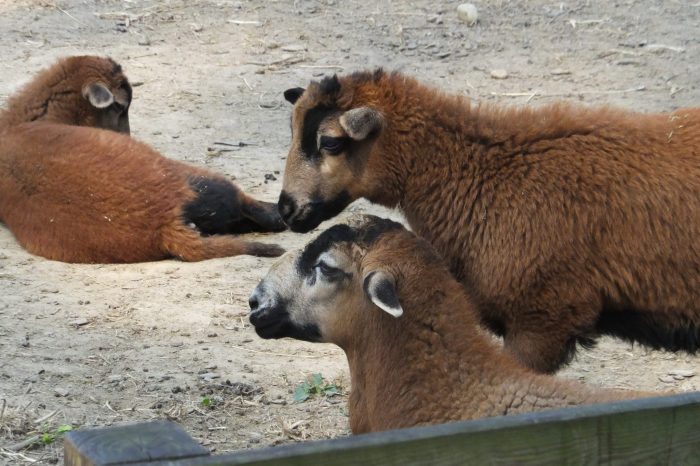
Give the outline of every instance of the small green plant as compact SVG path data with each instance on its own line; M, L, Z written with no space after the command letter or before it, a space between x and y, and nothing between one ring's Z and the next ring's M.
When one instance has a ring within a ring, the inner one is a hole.
M200 402L203 407L210 409L214 409L218 406L223 405L224 399L220 396L215 394L213 395L204 395Z
M294 392L294 402L299 403L307 400L313 396L318 396L320 395L328 397L340 394L339 388L334 384L329 383L325 381L320 373L315 373L308 376L306 380L297 386Z
M53 443L56 439L61 437L65 433L74 429L71 425L59 425L56 429L52 430L45 429L41 436L40 441L44 444L48 445Z

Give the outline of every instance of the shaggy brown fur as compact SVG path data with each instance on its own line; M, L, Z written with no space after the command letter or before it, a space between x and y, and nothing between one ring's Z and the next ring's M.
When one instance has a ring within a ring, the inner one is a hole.
M99 106L111 99L117 102L117 94L127 80L112 60L94 57L61 60L10 100L10 108L1 116L0 135L0 221L4 222L28 251L52 259L70 262L106 263L148 261L174 257L189 261L245 254L275 257L284 251L277 245L245 241L230 234L252 231L279 231L285 228L273 204L260 202L244 194L233 184L219 175L165 158L149 147L122 134L86 126L105 124L113 130L124 129L124 119L88 111L95 101ZM100 82L97 94L91 94L93 82ZM116 109L125 114L128 103ZM37 102L47 103L36 107Z
M42 71L22 89L8 99L6 110L0 110L0 128L32 121L41 121L83 126L97 127L129 133L128 112L132 97L132 89L119 64L107 57L87 56L74 56L61 59L50 67ZM90 86L95 84L101 85L112 94L112 101L104 100L105 107L97 108L89 100Z
M354 434L500 415L506 415L644 396L640 393L590 389L578 383L535 373L523 367L480 330L478 316L463 287L452 277L431 246L394 222L373 218L352 229L343 224L333 227L307 246L304 252L287 256L274 266L251 297L251 319L260 335L267 338L298 337L313 324L317 329L317 341L336 343L346 352L350 368L352 390L349 401L350 426ZM394 282L385 296L395 293L404 314L396 318L382 311L367 297L367 277L382 272ZM315 272L304 265L331 261L346 277L338 280L339 272ZM274 325L275 319L287 321L286 325Z
M505 344L523 364L540 371L552 372L571 357L577 343L590 344L598 334L609 334L656 348L695 351L700 347L700 204L700 109L683 109L667 114L643 115L607 108L591 108L560 103L534 108L504 108L488 105L474 105L464 98L446 95L401 75L376 72L327 79L306 89L287 90L287 99L296 103L293 114L293 137L279 203L281 213L293 230L306 231L342 210L350 201L362 197L387 206L402 208L412 228L431 243L449 262L451 272L472 292L484 324L505 337ZM324 147L323 136L332 137L330 150ZM334 139L342 142L341 152L331 145Z

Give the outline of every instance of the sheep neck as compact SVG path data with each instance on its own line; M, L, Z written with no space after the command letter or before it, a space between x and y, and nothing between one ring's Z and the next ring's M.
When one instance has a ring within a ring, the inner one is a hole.
M67 124L77 124L81 116L77 113L81 105L64 105L70 99L74 99L78 96L70 87L68 72L61 65L57 66L44 72L28 84L18 93L9 99L6 110L0 110L0 129L6 127L39 120ZM50 108L51 103L54 99L63 103L60 113L56 108Z
M355 433L465 418L458 408L474 394L491 391L488 386L497 382L497 370L514 365L506 356L497 352L494 344L478 331L476 317L466 308L466 298L456 283L449 283L450 293L445 285L423 286L419 280L408 282L405 288L412 290L401 295L404 315L396 319L376 309L361 314L365 317L353 324L359 329L353 334L360 337L343 346L348 357L353 388L350 400L351 427Z
M571 381L533 373L519 365L479 328L477 319L461 286L447 276L433 275L428 271L412 279L407 279L400 297L404 311L404 316L394 318L376 309L361 313L364 317L353 323L355 339L343 347L348 358L353 389L349 400L351 429L357 433L524 412L632 397L634 393L591 390ZM427 275L441 279L426 280Z

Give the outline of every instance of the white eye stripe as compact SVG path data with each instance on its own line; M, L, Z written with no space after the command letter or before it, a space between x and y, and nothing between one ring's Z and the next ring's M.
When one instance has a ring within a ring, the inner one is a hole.
M324 262L327 266L335 268L339 268L337 263L335 259L329 253L325 252L318 257L317 263Z

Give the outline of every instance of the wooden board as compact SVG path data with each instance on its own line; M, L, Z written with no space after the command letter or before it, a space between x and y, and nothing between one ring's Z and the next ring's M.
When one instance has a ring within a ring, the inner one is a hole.
M700 392L673 396L643 399L510 416L408 429L272 448L245 451L227 455L191 458L182 462L173 460L137 463L141 465L179 466L184 465L300 465L393 465L400 466L423 465L580 465L664 465L700 465Z
M155 422L96 429L72 431L65 435L64 446L65 455L63 463L67 466L96 466L121 464L148 461L162 460L172 458L182 459L205 455L209 455L209 451L197 443L180 427L176 424L168 421L155 421Z

